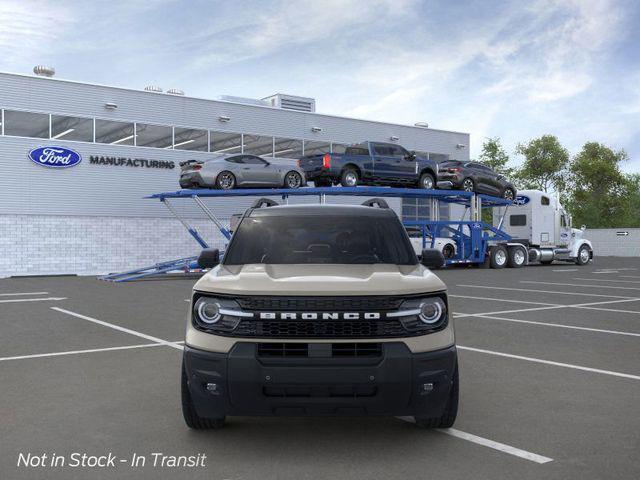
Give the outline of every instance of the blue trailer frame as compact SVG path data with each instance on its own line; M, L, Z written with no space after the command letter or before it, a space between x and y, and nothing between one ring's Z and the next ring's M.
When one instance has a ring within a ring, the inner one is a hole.
M456 243L456 257L445 260L447 264L476 264L485 262L491 242L508 242L511 237L500 229L481 221L481 209L511 205L511 201L496 197L470 192L451 190L429 190L405 188L373 187L307 187L298 189L237 189L231 190L189 189L157 193L143 198L160 200L183 225L198 244L203 248L210 248L207 243L195 228L179 215L171 203L175 199L192 199L217 227L223 237L228 240L232 237L230 230L223 225L201 199L205 198L256 197L269 197L280 196L285 203L290 196L317 196L320 203L326 203L326 196L359 196L385 198L391 197L398 198L431 199L433 208L431 215L437 217L423 221L403 221L404 226L416 226L421 228L423 246L433 248L436 238L443 236L443 232ZM126 272L106 275L101 279L119 282L133 280L177 270L190 271L197 269L196 257L181 258ZM465 214L469 211L470 220L442 220L438 218L439 202L454 204L465 206Z

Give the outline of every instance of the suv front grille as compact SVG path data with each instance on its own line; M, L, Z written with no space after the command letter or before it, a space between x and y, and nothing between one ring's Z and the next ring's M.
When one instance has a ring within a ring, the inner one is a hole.
M252 337L303 338L339 338L343 337L356 338L375 338L411 336L398 320L314 320L243 320L233 332L233 336L244 337Z
M401 297L384 296L362 297L352 296L354 297L238 297L234 298L243 310L293 311L360 311L358 310L376 311L393 310L398 309L405 298Z

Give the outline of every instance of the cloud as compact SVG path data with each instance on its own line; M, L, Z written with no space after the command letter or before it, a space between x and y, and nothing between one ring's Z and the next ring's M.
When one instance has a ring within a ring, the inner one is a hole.
M0 61L4 69L10 70L20 68L24 63L24 58L33 58L41 56L45 59L55 50L54 45L65 33L69 25L73 22L74 16L70 10L54 2L39 1L2 0L0 4Z

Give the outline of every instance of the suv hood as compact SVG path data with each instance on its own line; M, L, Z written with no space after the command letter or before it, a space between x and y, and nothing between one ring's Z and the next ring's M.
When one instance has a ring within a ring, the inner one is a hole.
M230 266L220 265L203 276L194 286L195 290L214 293L245 295L297 295L301 296L322 295L401 295L442 291L447 288L442 281L428 269L421 265L410 265L404 266L380 264L372 265L346 265L326 264L282 265L251 264L240 266Z

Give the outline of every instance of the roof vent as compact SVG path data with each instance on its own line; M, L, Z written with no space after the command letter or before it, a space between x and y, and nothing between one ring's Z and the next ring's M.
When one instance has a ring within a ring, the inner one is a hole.
M186 95L185 94L184 91L183 91L179 89L174 88L167 90L167 94L182 96Z
M428 128L429 126L427 122L416 122L414 125L414 126L422 128Z
M307 97L302 97L283 94L276 94L262 99L270 103L270 105L279 108L307 112L315 112L315 99Z
M163 89L161 87L152 85L148 85L150 86L145 86L144 90L150 92L154 92L159 93L163 92Z
M33 68L33 71L35 75L46 77L53 77L55 74L55 68L42 65L38 65Z

